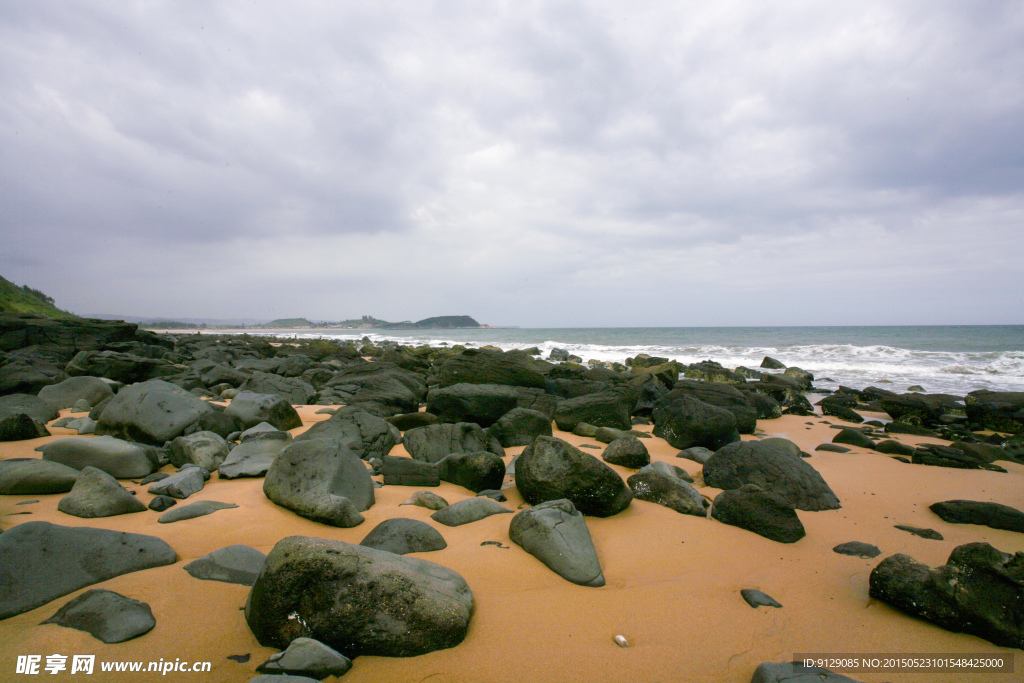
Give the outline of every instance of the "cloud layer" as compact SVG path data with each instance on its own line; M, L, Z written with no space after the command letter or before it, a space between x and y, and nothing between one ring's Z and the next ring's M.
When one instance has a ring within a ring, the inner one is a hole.
M0 19L0 275L43 290L72 311L171 316L340 319L367 314L396 320L465 313L496 325L551 326L1021 323L1024 315L1024 10L1019 3L764 3L460 2L430 3L214 2L197 5L151 1L62 3L42 0L11 5Z

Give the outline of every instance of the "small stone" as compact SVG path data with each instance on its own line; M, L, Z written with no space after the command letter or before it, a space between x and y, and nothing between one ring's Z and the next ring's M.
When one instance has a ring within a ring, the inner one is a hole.
M778 608L783 607L774 598L756 589L743 589L740 594L746 602L753 608L762 606Z
M630 647L630 644L624 635L616 635L613 640L620 648L626 648Z

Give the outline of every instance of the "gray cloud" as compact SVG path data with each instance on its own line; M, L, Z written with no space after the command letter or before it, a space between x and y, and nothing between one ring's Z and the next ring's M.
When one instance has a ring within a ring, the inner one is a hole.
M303 315L326 320L368 314L400 320L458 312L498 324L546 325L841 324L1021 322L1024 279L1014 258L1024 242L1024 11L1015 3L878 2L848 6L730 2L707 5L588 3L332 3L66 3L15 3L0 19L0 226L5 277L45 290L76 312L206 317Z

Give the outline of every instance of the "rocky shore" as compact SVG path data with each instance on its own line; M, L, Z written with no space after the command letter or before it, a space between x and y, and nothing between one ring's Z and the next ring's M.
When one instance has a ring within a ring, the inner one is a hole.
M913 671L829 673L788 663L796 653L988 653L1011 658L1024 647L1024 393L977 391L963 396L845 387L831 393L815 387L813 374L766 358L759 368L726 368L712 360L689 365L643 355L612 363L589 362L561 351L408 346L230 335L152 334L127 323L0 316L0 668L9 679L25 656L54 655L92 654L99 661L210 661L200 680L243 682L286 673L315 680L464 681L918 681ZM960 671L936 671L928 681L963 681ZM176 680L157 673L139 673L131 680ZM984 680L1020 680L1011 673L990 673ZM51 680L78 680L68 667Z

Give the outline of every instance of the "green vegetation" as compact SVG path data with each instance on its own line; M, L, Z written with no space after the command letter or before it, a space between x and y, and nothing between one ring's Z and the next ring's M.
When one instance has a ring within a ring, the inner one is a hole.
M304 318L288 318L286 319L277 319L262 325L259 327L272 328L296 328L313 327L313 323Z
M72 319L78 317L70 313L57 308L54 304L54 299L35 289L25 286L17 286L0 276L0 313L13 314L25 314L57 319Z

